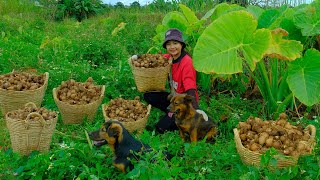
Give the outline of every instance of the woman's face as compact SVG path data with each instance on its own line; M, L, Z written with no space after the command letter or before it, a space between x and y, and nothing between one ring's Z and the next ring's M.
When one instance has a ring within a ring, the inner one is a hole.
M180 42L176 41L168 41L166 44L166 48L168 53L175 59L176 59L181 55L182 45Z

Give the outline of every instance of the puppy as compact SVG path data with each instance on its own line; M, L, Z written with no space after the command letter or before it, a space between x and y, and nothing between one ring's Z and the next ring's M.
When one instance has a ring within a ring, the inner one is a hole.
M213 142L213 136L218 134L217 126L213 123L211 119L207 120L205 118L203 115L195 110L192 105L192 101L194 97L184 94L180 94L173 97L172 98L168 107L169 111L173 113L175 118L175 122L179 129L179 133L182 139L185 141L198 142L196 141L203 140L207 135L207 142Z
M134 159L139 160L134 152L141 152L150 150L150 146L136 140L124 127L119 121L115 120L110 120L105 122L99 130L95 131L89 133L89 138L93 141L95 146L99 147L105 144L108 144L114 154L113 163L114 166L119 169L123 172L126 173L128 169L131 171L134 167L129 159Z

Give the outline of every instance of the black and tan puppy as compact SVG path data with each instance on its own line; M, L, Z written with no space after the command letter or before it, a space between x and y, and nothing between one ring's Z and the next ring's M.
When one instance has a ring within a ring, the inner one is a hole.
M186 141L196 142L204 139L207 135L207 142L212 142L214 136L218 134L218 130L216 126L211 119L207 120L204 118L203 114L198 113L192 106L192 96L184 94L173 96L168 107L169 111L173 113L175 118L175 122L178 127L181 138Z
M124 127L119 121L115 120L110 120L105 122L99 130L89 133L90 139L94 141L94 145L99 147L105 144L108 144L114 154L113 165L119 169L123 172L127 172L128 167L131 171L134 167L129 159L134 159L138 160L138 158L134 152L140 152L150 150L150 146L147 145L135 139Z

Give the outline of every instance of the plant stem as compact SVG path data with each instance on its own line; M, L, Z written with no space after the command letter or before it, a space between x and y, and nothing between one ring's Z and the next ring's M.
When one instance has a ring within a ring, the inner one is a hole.
M294 93L290 93L282 102L280 105L279 104L276 112L273 118L276 119L280 113L284 111L290 102L292 102L293 94Z
M88 134L86 130L84 130L88 144L90 149L92 150L92 144Z
M288 74L289 73L285 72L281 80L280 81L279 88L277 92L277 100L283 99L281 98L285 96L284 92L285 93L287 89L288 91L288 85L286 80L288 75Z
M274 112L274 109L275 111L277 105L272 93L271 88L268 77L266 69L264 63L264 61L261 61L257 63L258 70L259 70L261 74L262 82L261 84L265 87L264 90L266 94L268 105L269 112Z
M272 95L273 97L277 97L278 87L278 76L279 72L278 71L278 67L279 63L277 59L269 59L269 61L272 60L271 65L271 69L270 78L272 83L271 87Z

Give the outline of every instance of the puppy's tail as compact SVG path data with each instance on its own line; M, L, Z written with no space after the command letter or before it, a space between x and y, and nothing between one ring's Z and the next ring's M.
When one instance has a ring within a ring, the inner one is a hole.
M197 109L196 112L202 115L205 121L208 121L209 117L208 119L208 116L203 110Z

